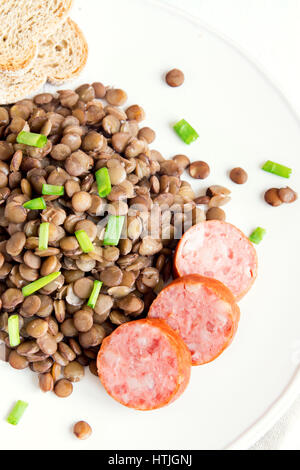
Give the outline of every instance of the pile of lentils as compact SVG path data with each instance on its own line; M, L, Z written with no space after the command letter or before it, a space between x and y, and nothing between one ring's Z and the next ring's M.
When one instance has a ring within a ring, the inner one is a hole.
M20 370L28 367L38 375L40 388L45 392L53 390L58 397L67 397L73 392L73 383L82 380L87 366L97 376L96 357L103 338L108 335L120 324L146 316L150 304L171 276L172 266L172 255L178 241L174 237L177 225L182 225L185 217L181 210L190 211L193 225L205 219L203 209L197 204L209 204L207 218L226 218L219 206L228 201L228 190L220 186L211 186L203 200L197 199L189 183L179 178L186 168L194 178L205 178L210 170L204 162L191 163L185 155L176 155L172 160L165 160L159 151L148 148L155 138L155 133L150 127L140 127L146 112L138 105L129 106L124 112L122 107L127 101L127 93L121 89L107 88L102 83L83 84L75 90L59 90L57 94L43 93L10 106L0 106L0 340L6 344L7 360L13 368ZM103 229L99 226L106 204L113 215L123 215L127 217L126 233L117 246L103 246ZM44 196L47 207L43 210L27 210L22 205L32 198L41 196L43 184L64 186L64 196ZM45 135L49 139L43 149L16 143L17 136L22 130ZM113 188L106 199L100 198L94 172L103 167L107 167ZM58 271L62 272L59 277L32 295L23 298L22 288L33 281ZM13 313L19 316L21 343L15 348L10 347L8 333L8 318ZM161 208L158 239L142 235L150 223L150 211L155 203ZM85 230L96 249L87 255L82 252L74 234L78 230ZM49 241L47 250L39 250L39 225L44 222L49 222ZM86 305L95 280L103 281L103 285L94 309ZM176 222L174 216L174 206L179 207ZM141 208L138 212L130 208L136 204Z

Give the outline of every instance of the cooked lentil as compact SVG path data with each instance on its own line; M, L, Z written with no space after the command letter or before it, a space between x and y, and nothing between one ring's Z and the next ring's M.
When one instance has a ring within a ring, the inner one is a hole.
M79 382L84 376L84 368L82 365L75 361L74 361L68 364L64 369L64 377L70 381L71 382Z
M209 187L208 187L206 192L207 196L211 197L218 196L228 196L231 192L228 188L218 185L213 185Z
M52 373L46 372L48 373L40 374L39 375L39 385L42 392L48 392L53 391L54 383L53 376L50 374Z
M298 197L296 192L292 189L290 187L286 187L284 188L280 188L278 191L278 195L282 202L286 203L290 203L294 202L297 198Z
M206 220L218 220L225 221L226 217L225 213L221 208L217 207L213 207L209 209L208 210L206 214Z
M154 130L148 127L142 127L138 132L138 138L141 139L145 139L148 144L151 144L155 139L156 135Z
M279 190L276 188L271 188L265 192L264 197L265 201L270 205L274 207L276 207L282 204L283 201L282 200L279 195Z
M176 87L181 86L184 82L184 73L180 70L175 68L175 69L170 70L166 75L166 81L168 85L172 87Z
M190 176L196 179L204 179L208 177L210 173L210 169L208 164L206 162L202 161L197 161L192 163L191 163L189 167L189 172Z
M194 202L198 205L207 205L209 203L210 199L210 197L208 196L200 196L196 198L195 197Z
M173 159L177 164L182 171L182 172L190 165L190 161L188 157L187 156L182 154L178 154L173 157Z
M91 436L92 432L92 429L88 423L84 421L78 421L74 426L73 431L75 435L78 439L83 440L87 439Z
M244 184L246 183L248 179L248 175L246 171L242 168L238 167L234 168L230 171L230 179L237 184Z
M65 379L59 379L61 380L57 381L54 387L54 391L57 396L61 398L65 398L71 395L73 391L73 386L71 382L69 380Z
M203 176L203 166L199 169L199 162L191 163L186 155L175 155L172 160L165 160L159 151L148 148L155 138L155 132L149 127L139 127L139 123L146 117L142 106L132 105L124 111L121 107L128 99L124 90L105 87L101 82L83 85L74 90L61 90L56 94L45 93L12 106L0 107L0 124L2 131L0 139L0 276L2 289L0 295L0 332L7 343L7 318L11 311L19 315L21 342L17 349L10 351L9 362L16 370L28 367L39 375L39 384L42 391L53 391L58 397L67 397L73 392L72 383L82 379L86 365L96 374L95 359L101 343L119 324L147 315L147 309L171 274L171 257L176 245L171 210L178 213L196 198L189 183L179 180L184 168L189 167L192 174ZM127 237L120 239L118 246L103 246L105 212L115 215L125 215L127 221L123 230ZM43 184L62 185L64 189L64 196L44 196L47 208L41 211L31 211L22 206L29 200L41 196ZM24 129L49 136L45 148L39 149L16 143L15 134ZM21 289L31 282L54 272L61 272L57 279L24 299ZM109 173L112 189L106 198L100 198L94 172L105 166ZM83 229L94 245L94 252L83 254L74 233ZM95 279L104 282L93 310L86 306ZM39 250L39 227L42 222L49 222L48 249ZM155 236L146 234L151 224L153 207L157 207L160 215ZM99 99L108 101L106 107Z

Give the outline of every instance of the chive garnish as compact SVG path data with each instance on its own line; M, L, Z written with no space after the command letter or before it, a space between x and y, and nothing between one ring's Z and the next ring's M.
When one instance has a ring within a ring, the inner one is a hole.
M111 191L111 183L109 173L107 168L103 167L96 171L95 175L98 189L98 193L100 197L106 197Z
M92 291L87 303L87 306L93 309L94 309L101 289L103 283L100 281L95 279Z
M55 195L60 196L64 195L64 186L57 185L43 184L42 187L42 194L45 195Z
M49 230L49 223L41 223L39 229L39 250L45 250L48 248Z
M46 205L45 200L41 197L40 197L30 200L23 204L23 207L27 209L34 210L39 210L46 209L47 206Z
M45 135L28 132L25 131L21 131L18 135L16 140L18 144L23 144L35 147L42 148L47 144L47 138Z
M184 119L183 119L176 123L173 127L175 131L178 135L186 144L190 144L199 138L199 136L195 129Z
M258 227L250 234L249 239L252 243L259 244L262 240L266 233L266 231L264 228Z
M94 251L94 247L90 239L85 231L86 230L79 230L75 232L75 234L76 238L83 252L86 253L92 252Z
M19 345L20 343L19 324L19 316L17 315L11 315L8 319L8 326L9 342L11 347L15 347Z
M293 170L285 166L272 161L268 160L262 167L263 170L270 173L286 178L289 178Z
M17 425L19 422L28 406L28 403L27 403L23 401L19 400L15 405L8 417L7 420L8 423L13 425Z
M56 278L60 276L61 272L54 272L35 281L27 285L22 288L22 293L24 297L26 297L32 294L38 290L44 287L48 284L55 280Z
M125 216L115 216L111 215L110 217L109 215L108 223L106 227L103 243L103 245L118 245L122 230L125 218Z

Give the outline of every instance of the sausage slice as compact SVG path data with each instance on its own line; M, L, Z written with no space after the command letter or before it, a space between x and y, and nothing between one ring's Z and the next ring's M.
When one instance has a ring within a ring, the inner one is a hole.
M208 220L200 223L190 228L183 236L177 246L174 261L174 269L175 275L182 276L190 274L197 274L219 280L228 287L235 296L236 300L240 300L247 292L254 282L257 275L257 257L255 249L247 237L238 229L234 226L226 222L217 220Z
M240 311L231 292L219 281L195 274L182 277L175 280L162 290L151 306L148 314L149 318L159 318L164 320L181 336L191 353L193 365L200 365L213 361L229 346L236 332L240 316Z
M191 368L191 356L180 336L169 327L164 321L155 319L143 319L122 324L108 337L104 339L98 355L97 364L99 377L107 392L116 400L126 406L139 410L150 410L162 407L172 402L180 396L186 388L189 381Z

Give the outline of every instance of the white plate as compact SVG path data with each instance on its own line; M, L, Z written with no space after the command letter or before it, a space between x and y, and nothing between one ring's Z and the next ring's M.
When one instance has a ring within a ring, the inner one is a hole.
M10 426L2 419L0 423L1 449L56 449L199 449L246 448L264 433L292 401L299 391L298 365L300 356L300 318L299 283L300 277L299 242L300 236L299 203L273 208L263 202L263 191L272 186L284 186L287 181L259 170L261 165L267 158L288 165L293 169L293 175L288 184L299 190L300 158L299 121L281 94L252 61L226 40L187 15L172 8L164 7L157 1L137 0L77 1L73 15L86 34L90 48L88 65L77 83L100 80L107 84L122 87L129 93L129 102L142 104L147 112L147 123L156 129L158 136L154 146L167 157L186 152L192 160L203 159L211 165L211 176L206 181L193 183L197 193L211 184L223 184L231 188L233 197L227 212L227 219L238 226L247 234L258 225L267 228L267 236L258 248L259 264L258 280L247 297L240 302L242 314L239 330L232 345L219 359L208 365L193 368L191 382L185 394L171 406L152 412L137 412L121 406L107 396L96 377L88 375L69 399L58 399L52 394L43 396L37 386L37 377L29 372L16 372L1 362L1 418L5 418L13 402L19 398L31 403L18 428ZM171 124L184 117L200 132L200 139L189 147L182 143L171 130ZM163 74L173 66L183 69L187 78L183 87L171 90L163 81ZM80 443L72 436L71 427L74 421L86 419L94 429L92 439ZM243 166L250 173L247 185L239 187L230 182L227 171L236 166Z

